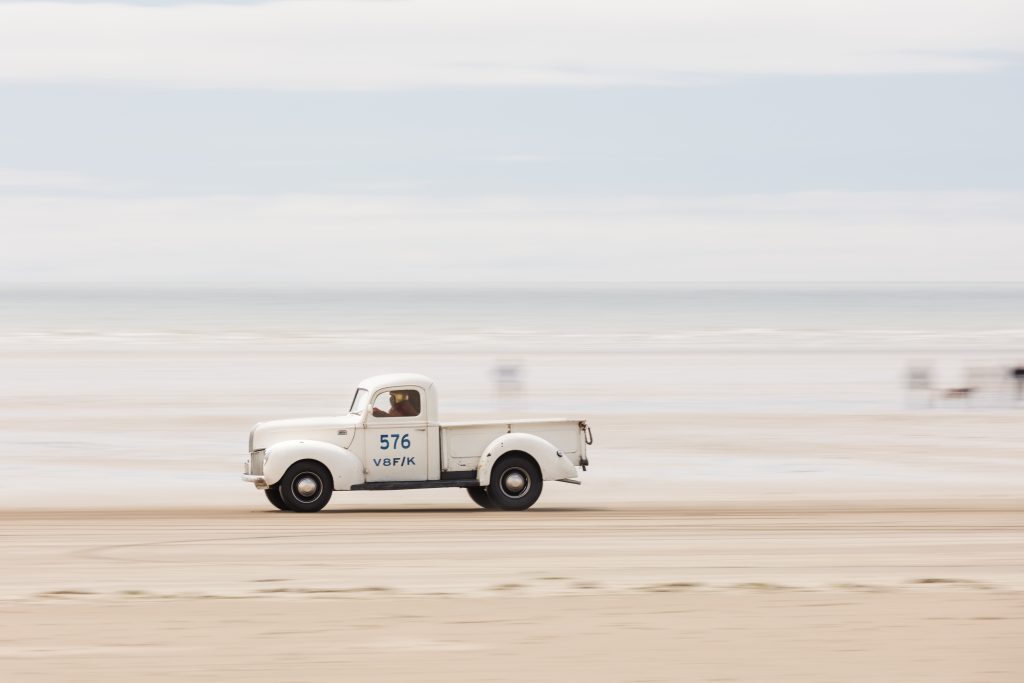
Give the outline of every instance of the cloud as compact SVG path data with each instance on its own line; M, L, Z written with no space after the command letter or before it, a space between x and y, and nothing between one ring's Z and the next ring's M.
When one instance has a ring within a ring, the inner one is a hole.
M477 1L473 0L331 2L320 0L248 4L193 4L145 6L40 2L0 4L0 81L89 82L191 88L358 89L498 85L671 85L691 83L707 77L759 74L856 74L965 71L997 67L1024 52L1024 5L1010 0L979 0L975 2L905 0L740 2L736 0L655 0L570 2L566 0Z
M0 167L0 191L11 191L22 192L28 190L50 191L55 190L86 191L93 191L107 186L97 179L81 174L61 171L43 170L34 170L15 168L6 168Z
M1024 248L1024 199L1017 193L946 192L942 193L802 193L704 198L609 198L580 201L510 197L472 200L318 195L152 198L0 197L5 229L0 257L0 276L6 284L103 282L333 285L392 281L396 273L409 282L651 281L761 282L836 281L1018 281L1019 255Z

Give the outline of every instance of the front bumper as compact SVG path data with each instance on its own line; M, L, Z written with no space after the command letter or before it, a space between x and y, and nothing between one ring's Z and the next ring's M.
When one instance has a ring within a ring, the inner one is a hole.
M270 488L265 477L261 475L250 475L246 474L241 477L243 481L253 483L257 489L265 489Z

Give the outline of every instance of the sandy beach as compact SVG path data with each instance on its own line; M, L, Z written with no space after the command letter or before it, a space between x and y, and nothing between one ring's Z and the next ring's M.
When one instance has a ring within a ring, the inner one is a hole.
M348 680L473 680L708 681L1019 681L1024 672L1019 643L1024 634L1024 507L735 506L549 507L520 514L489 513L466 506L338 506L316 516L275 513L262 508L5 512L0 518L5 560L0 611L5 625L0 663L17 680L315 680L342 675Z
M906 359L898 353L797 354L793 353L531 353L522 357L526 387L516 395L498 395L491 381L495 353L345 353L318 336L268 345L243 338L96 338L9 339L0 348L0 494L0 666L8 678L32 681L137 680L397 680L764 681L1020 682L1024 674L1024 478L1024 422L1017 407L939 403L930 410L904 406L899 378ZM595 438L582 487L549 482L537 506L522 514L478 510L460 490L340 493L315 516L280 513L239 476L250 426L260 420L337 412L362 376L398 368L420 370L439 381L444 420L564 415L589 419ZM943 362L997 365L999 356L949 356Z
M680 681L1020 681L1020 599L1014 596L957 591L880 594L840 590L827 593L761 592L702 593L685 590L658 594L542 597L319 599L280 599L228 601L188 598L173 601L133 600L89 603L68 600L45 606L4 608L5 616L22 624L0 651L6 675L29 681L134 680L201 680L310 681L327 679L444 681L457 680Z

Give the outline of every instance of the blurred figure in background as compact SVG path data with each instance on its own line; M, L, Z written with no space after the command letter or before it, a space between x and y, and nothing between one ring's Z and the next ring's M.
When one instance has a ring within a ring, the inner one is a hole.
M906 372L907 400L908 407L918 407L923 403L925 407L932 407L932 372L930 366L910 365Z
M1019 403L1024 393L1024 366L1018 365L1010 369L1009 373L1011 378L1012 378L1015 386L1015 398Z
M505 360L496 362L494 369L494 378L496 391L499 396L519 395L524 389L522 366L522 361L513 361Z

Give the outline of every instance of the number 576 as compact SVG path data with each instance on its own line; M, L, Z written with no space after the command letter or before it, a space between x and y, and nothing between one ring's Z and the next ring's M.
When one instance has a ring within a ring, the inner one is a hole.
M411 445L409 434L380 434L380 450L398 449L400 447L403 449L408 449Z

